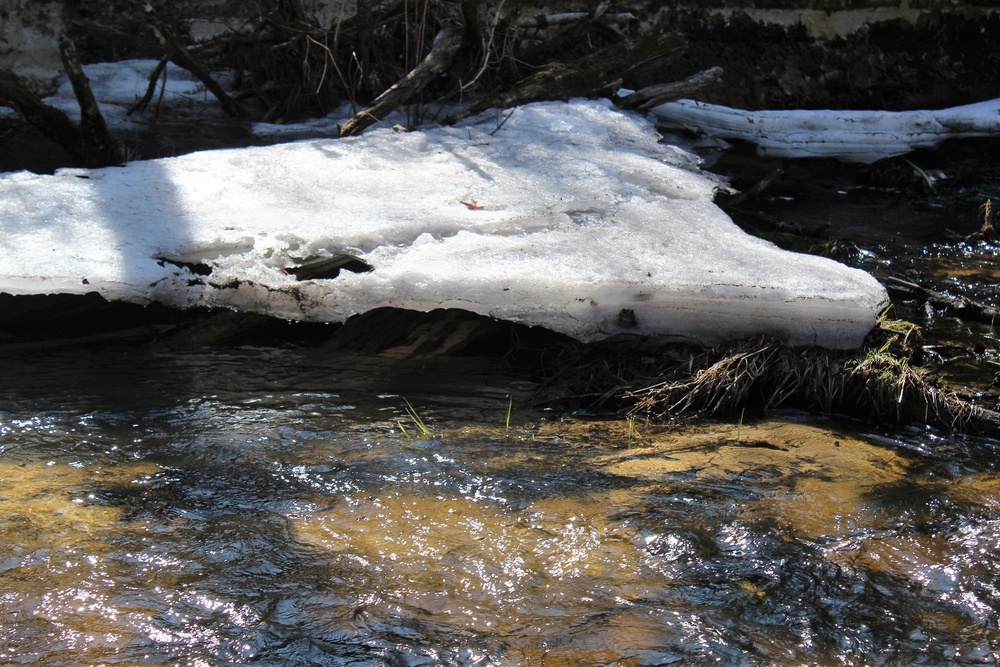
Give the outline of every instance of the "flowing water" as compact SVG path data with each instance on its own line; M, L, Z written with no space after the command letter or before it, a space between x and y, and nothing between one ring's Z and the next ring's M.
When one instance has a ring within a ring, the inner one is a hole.
M167 354L112 348L7 355L0 390L0 664L81 665L898 665L995 664L1000 656L1000 483L994 442L915 431L891 438L868 433L860 424L825 423L786 413L761 422L670 427L635 422L586 420L524 409L531 374L490 361L463 360L386 363L373 357L324 355L312 349L237 349ZM423 433L407 411L408 402L431 433Z

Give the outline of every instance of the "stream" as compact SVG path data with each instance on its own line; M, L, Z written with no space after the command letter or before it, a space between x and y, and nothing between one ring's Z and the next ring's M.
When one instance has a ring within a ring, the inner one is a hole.
M995 664L1000 656L1000 488L995 441L913 428L888 436L856 422L823 420L790 412L747 423L648 424L642 421L588 419L524 408L534 387L529 370L490 359L441 358L389 363L376 356L329 354L308 346L250 347L157 354L139 347L110 346L3 353L0 392L0 664L81 665L893 665Z

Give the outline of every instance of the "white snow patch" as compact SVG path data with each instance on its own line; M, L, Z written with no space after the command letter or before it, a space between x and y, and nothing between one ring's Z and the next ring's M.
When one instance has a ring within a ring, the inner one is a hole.
M110 133L118 138L149 132L162 132L164 127L172 123L196 123L200 121L213 121L246 127L248 134L270 141L339 136L339 126L357 111L347 103L325 117L309 119L298 123L250 123L229 118L223 113L217 100L191 72L168 62L163 72L156 80L153 95L145 109L129 112L146 94L149 87L149 78L158 64L157 60L134 59L107 63L85 64L82 68ZM63 112L73 121L78 123L81 115L78 101L68 77L63 73L55 79L56 89L42 101ZM231 89L232 75L224 71L211 72L213 78L225 89ZM384 119L382 125L389 127L398 122L407 122L405 113L397 112ZM15 118L18 114L11 108L0 105L0 118Z
M87 64L82 67L103 116L110 130L119 132L142 127L149 123L142 113L127 115L128 110L145 95L149 84L148 78L158 63L154 60L125 60L112 63L99 63ZM190 72L168 62L164 75L157 79L155 93L149 105L150 113L159 113L165 110L202 114L207 109L213 109L209 113L221 116L216 99ZM63 74L56 78L56 90L42 101L60 110L73 120L80 121L80 108L68 77ZM230 78L223 72L216 72L212 75L225 87ZM7 107L0 106L0 116L14 116L15 112Z
M224 306L298 320L337 321L384 305L423 311L449 306L547 328L587 341L622 332L684 336L710 344L755 334L774 334L792 343L858 347L887 300L885 290L870 275L826 259L786 252L742 232L711 200L718 181L700 171L694 156L662 143L646 119L614 110L608 102L538 103L517 109L498 132L497 114L489 113L454 126L409 133L378 130L351 139L322 139L264 147L211 151L96 170L62 170L51 176L16 173L0 177L0 291L16 294L101 292L106 298L184 306ZM366 273L343 272L335 279L298 281L285 271L308 256L355 254L374 268ZM156 258L181 255L198 259L212 270L206 277ZM620 314L632 310L637 326Z

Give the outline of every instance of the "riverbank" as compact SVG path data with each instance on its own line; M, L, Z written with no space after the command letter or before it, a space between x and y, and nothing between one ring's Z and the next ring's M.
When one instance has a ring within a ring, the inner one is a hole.
M704 150L707 168L726 177L738 192L718 195L717 202L745 230L793 250L822 254L872 273L890 289L894 302L888 316L917 324L922 338L904 333L905 349L894 349L897 367L918 369L931 384L964 399L968 404L993 409L998 404L994 379L1000 346L994 333L994 249L988 211L1000 194L1000 177L991 140L968 140L859 168L828 161L777 161L753 157L744 146ZM698 13L688 8L654 15L638 12L635 25L613 23L616 38L600 17L577 17L566 26L552 25L532 33L537 45L579 32L604 36L592 45L591 56L651 29L676 30L684 39L680 54L659 59L658 76L676 80L723 59L727 70L722 84L700 90L700 99L746 107L908 108L967 103L997 88L979 66L998 57L987 39L964 39L973 33L989 36L998 28L995 12L973 8L947 12L921 11L914 21L893 16L845 34L821 34L804 22L781 25L739 11ZM427 314L386 311L359 317L345 325L295 325L259 316L198 309L184 312L110 304L91 294L67 301L7 300L1 305L7 348L102 344L127 339L142 345L188 346L253 344L281 339L356 348L388 355L484 353L502 357L518 351L517 341L537 341L544 354L530 346L529 356L597 361L606 368L622 363L615 357L647 357L648 343L620 335L610 346L581 347L550 333L450 311ZM131 147L137 157L248 143L249 120L227 119L207 93L183 114L188 120L163 122L156 107L150 134ZM640 365L625 382L610 373L601 386L580 387L563 393L587 409L595 409L592 398L604 397L606 410L630 410L623 397L656 383L665 370ZM43 171L75 161L40 140L37 131L9 119L0 148L9 157L42 156ZM701 358L707 368L732 356L733 349L720 349L716 356L678 347L658 350L667 359ZM509 93L527 72L501 69L491 73L491 91ZM429 101L443 89L431 87L405 114L405 122L428 119ZM492 27L521 35L527 28L497 23ZM573 372L549 368L543 372L569 377ZM883 337L867 349L878 351L887 339ZM635 85L651 82L635 72ZM391 15L393 21L405 21L405 14Z
M96 294L0 297L0 350L15 351L126 344L137 349L160 350L229 349L270 345L307 347L320 353L357 352L393 359L423 359L430 370L457 357L506 359L532 367L540 388L530 403L565 413L656 416L659 420L699 416L735 420L784 407L853 415L885 424L928 423L947 429L995 431L996 381L1000 350L994 322L997 249L985 227L986 203L1000 199L1000 171L991 140L967 140L866 166L827 161L783 161L758 158L748 146L704 154L713 170L728 179L738 192L719 195L716 201L743 229L793 251L819 253L871 273L891 289L892 303L884 324L860 350L844 353L786 346L759 338L716 348L624 335L599 344L582 344L551 332L452 309L426 313L382 308L338 324L294 323L257 314L200 308L188 310L108 302Z

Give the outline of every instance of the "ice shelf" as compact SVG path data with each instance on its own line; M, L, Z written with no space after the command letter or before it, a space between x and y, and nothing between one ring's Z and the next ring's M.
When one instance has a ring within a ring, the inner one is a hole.
M772 334L792 343L841 348L858 347L888 300L884 288L868 274L826 259L787 252L741 231L712 201L719 180L699 170L696 157L660 141L652 125L639 115L617 111L605 100L534 104L504 112L491 112L452 126L409 132L378 129L356 138L314 140L263 147L210 151L95 170L64 169L51 176L16 172L0 176L0 291L15 294L99 292L107 298L180 307L209 306L254 311L292 320L335 321L385 306L422 310L453 308L548 328L587 341L622 333L676 336L711 344L756 334ZM312 277L297 268L318 258L350 256L336 277Z

